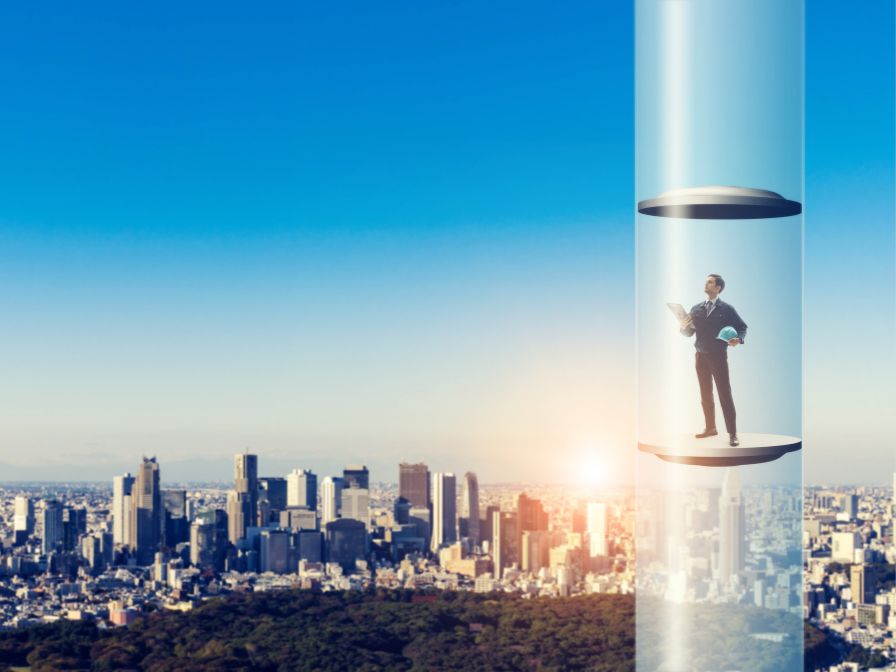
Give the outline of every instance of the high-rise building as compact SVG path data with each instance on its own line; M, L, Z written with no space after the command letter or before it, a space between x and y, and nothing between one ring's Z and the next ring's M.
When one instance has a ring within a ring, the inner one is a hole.
M494 544L494 535L493 528L494 514L501 509L496 505L487 505L484 514L480 521L480 543L486 541L490 544Z
M285 478L279 477L264 477L259 479L259 484L262 495L266 497L270 506L271 512L275 514L287 507L287 483Z
M343 474L344 487L347 488L369 489L369 470L365 465L353 464L345 467Z
M56 500L48 500L43 502L42 523L42 551L45 555L56 550L64 541L63 505Z
M719 580L727 584L731 579L743 571L745 564L745 512L741 489L740 479L737 470L728 467L725 471L719 505L720 524L719 569Z
M473 545L477 545L481 542L480 535L479 490L478 478L474 472L467 472L464 477L464 495L463 499L464 509L463 514L467 521L467 534Z
M216 535L215 522L204 518L198 518L191 523L190 534L190 561L192 565L201 568L214 568L215 564L216 549L215 545Z
M316 512L304 507L289 507L279 513L280 517L279 521L280 527L289 529L297 532L303 530L318 530L318 522Z
M78 546L80 537L87 533L87 512L86 508L81 508L65 507L63 510L63 548L67 551L74 551Z
M831 536L831 550L832 548L831 559L836 562L851 563L855 562L855 552L862 548L861 536L855 532L833 532Z
M505 569L519 562L519 547L520 537L518 529L517 512L494 511L492 523L493 538L492 547L492 555L496 579L501 579Z
M189 541L189 522L187 516L186 491L178 489L162 490L163 518L163 539L164 545L173 549L177 544Z
M609 555L608 541L607 508L606 503L588 502L586 509L586 517L587 531L589 542L589 556L592 558Z
M367 533L366 526L359 521L343 517L343 518L329 523L326 527L326 539L327 561L339 564L347 571L354 569L357 560L367 560Z
M161 498L159 465L155 457L151 458L144 458L138 469L131 495L131 534L130 545L136 556L138 565L152 565L155 553L161 541L162 524L163 520Z
M112 504L113 538L115 544L124 545L130 543L130 510L126 505L130 503L134 478L130 473L113 477L113 500Z
M290 550L290 533L286 531L265 529L261 531L259 547L259 563L261 572L287 573L296 569L289 566Z
M258 464L257 455L251 454L247 452L234 455L234 491L245 496L237 499L242 502L243 506L242 516L246 526L254 526L257 516L258 492Z
M366 527L369 522L369 490L361 488L344 488L341 493L341 518L355 520L363 523Z
M326 524L340 517L341 513L342 495L344 480L340 477L333 477L329 476L324 478L321 484L321 527L325 529Z
M413 508L426 508L430 506L430 477L427 465L422 463L417 464L401 463L399 475L399 495L409 501Z
M524 493L519 493L516 497L517 529L518 536L517 547L522 548L522 533L526 531L543 531L548 529L548 516L544 509L541 501L530 497Z
M252 511L251 500L248 493L232 490L228 492L226 507L228 526L228 539L231 543L235 544L246 537L246 533L247 527L254 526L255 521L252 518Z
M435 472L432 478L432 503L433 507L431 548L435 553L444 545L448 545L457 541L456 488L456 476L452 473Z
M538 572L541 568L549 566L549 555L551 547L551 540L549 531L540 530L538 531L524 531L522 537L520 569L533 574Z
M875 600L875 582L873 570L868 564L853 564L850 568L850 589L852 601L858 604L874 604Z
M35 522L35 513L33 500L26 496L20 495L15 497L14 512L14 531L17 533L24 533L25 538L34 532Z
M843 495L842 504L842 511L848 516L849 520L856 520L858 517L858 496L854 494L848 493Z
M305 507L311 510L317 510L317 477L311 470L295 469L287 476L287 507Z

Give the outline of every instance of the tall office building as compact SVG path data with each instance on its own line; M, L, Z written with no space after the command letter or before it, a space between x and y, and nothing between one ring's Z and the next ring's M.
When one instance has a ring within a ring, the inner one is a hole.
M290 567L290 533L283 530L274 530L266 529L261 532L259 543L259 568L261 572L286 573L290 571L296 571L296 567Z
M287 507L305 507L311 510L317 510L317 477L311 470L295 469L287 476Z
M128 505L131 501L132 489L134 482L134 477L129 473L113 477L113 497L112 508L113 530L113 543L123 545L130 543L130 513Z
M522 541L522 534L526 531L543 531L548 529L548 517L542 505L541 501L530 497L523 493L519 493L516 497L517 529L518 537L517 547L521 549Z
M497 579L502 578L504 570L519 561L519 546L520 538L517 521L517 512L505 512L498 510L493 513L492 528L493 538L491 550L494 568L494 574Z
M858 604L874 604L875 600L875 580L873 570L871 567L865 564L853 564L850 568L850 589L852 601Z
M324 478L321 484L321 528L325 529L327 523L331 522L339 518L341 514L342 495L344 480L340 477L333 477L329 476Z
M719 505L720 524L719 569L719 580L726 584L743 570L745 565L745 512L740 480L737 469L727 467L725 471Z
M326 539L327 561L340 564L348 572L355 568L357 560L366 560L368 547L366 526L356 520L342 518L328 524L325 529Z
M257 515L258 493L258 464L257 455L246 453L234 455L234 491L245 495L241 500L244 504L243 516L247 526L254 526Z
M430 506L430 479L428 467L422 463L417 464L401 463L399 477L399 496L404 498L410 502L413 508L422 509Z
M63 544L64 536L63 505L56 500L48 500L43 502L42 521L42 552L46 555L55 550Z
M65 507L63 510L63 548L67 551L74 551L78 546L80 537L86 534L87 530L87 512L86 508L81 508Z
M369 490L362 488L344 488L341 493L341 518L355 520L364 523L365 529L369 522Z
M137 563L141 565L152 564L155 553L161 541L162 523L163 518L161 498L159 465L155 457L151 458L144 458L138 469L131 495L131 535L130 544L132 551L136 553Z
M173 548L180 543L189 542L189 522L187 516L186 491L182 490L167 489L162 491L163 519L163 541L165 546Z
M15 497L14 510L14 532L19 533L23 533L26 538L34 532L35 522L35 513L33 500L26 496L19 495Z
M228 529L228 539L231 543L235 544L246 537L247 527L254 526L255 522L252 518L252 513L251 500L248 493L234 490L228 491L226 506Z
M457 540L456 489L456 478L454 474L437 472L432 475L432 502L433 506L431 548L435 553L444 545L452 544Z
M467 521L467 535L474 545L479 545L480 539L479 487L478 479L475 473L471 472L467 472L464 477L464 494L463 501L464 509L463 514Z
M364 465L353 464L345 467L343 474L344 487L347 488L369 489L369 469Z
M520 568L524 571L531 573L537 573L541 568L549 566L549 556L551 545L550 533L548 531L540 530L538 531L524 531L522 537Z
M287 483L285 478L279 477L264 477L259 479L259 484L262 495L267 498L272 514L281 511L287 507Z
M586 522L589 541L589 556L592 558L599 556L605 556L609 555L608 541L607 508L606 503L588 502L586 509Z
M842 502L842 511L847 514L850 520L856 520L858 517L858 496L854 494L844 494Z

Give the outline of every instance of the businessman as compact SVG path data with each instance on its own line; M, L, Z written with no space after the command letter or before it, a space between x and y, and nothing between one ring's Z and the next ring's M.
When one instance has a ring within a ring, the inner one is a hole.
M714 381L722 409L730 446L735 447L739 444L736 425L736 413L731 390L727 357L728 348L743 344L746 334L747 326L732 306L720 300L719 296L725 287L725 282L719 274L709 274L706 279L704 289L707 300L694 306L680 324L682 334L687 337L696 334L695 344L696 352L696 370L705 422L705 429L694 436L699 439L717 435L713 389ZM729 325L738 334L726 341L719 338L721 330Z

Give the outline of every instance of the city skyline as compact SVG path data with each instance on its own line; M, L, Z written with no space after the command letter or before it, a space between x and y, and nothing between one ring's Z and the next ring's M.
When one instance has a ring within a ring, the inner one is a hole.
M3 7L0 18L16 28L0 47L9 103L0 112L7 136L0 176L0 257L4 312L11 317L0 346L9 356L0 401L0 478L105 480L133 468L132 454L154 454L188 480L219 471L219 457L245 449L299 466L316 453L330 455L334 466L368 455L374 471L403 459L423 460L440 472L459 456L486 482L573 479L584 454L596 455L610 486L633 483L635 390L634 351L633 17L630 5L581 3L566 7L315 7L274 5L250 16L234 7L216 7L211 24L205 11L195 8L107 6L45 13L30 7ZM804 454L806 482L872 482L893 470L895 435L888 418L896 358L891 348L857 348L852 326L830 317L844 309L879 316L882 335L894 332L894 8L883 2L850 14L826 0L806 6Z

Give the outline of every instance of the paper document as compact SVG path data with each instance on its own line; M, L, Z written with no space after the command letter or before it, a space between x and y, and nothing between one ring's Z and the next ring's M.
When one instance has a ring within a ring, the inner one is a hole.
M667 306L679 322L687 318L688 317L688 313L682 305L677 303L666 303Z

